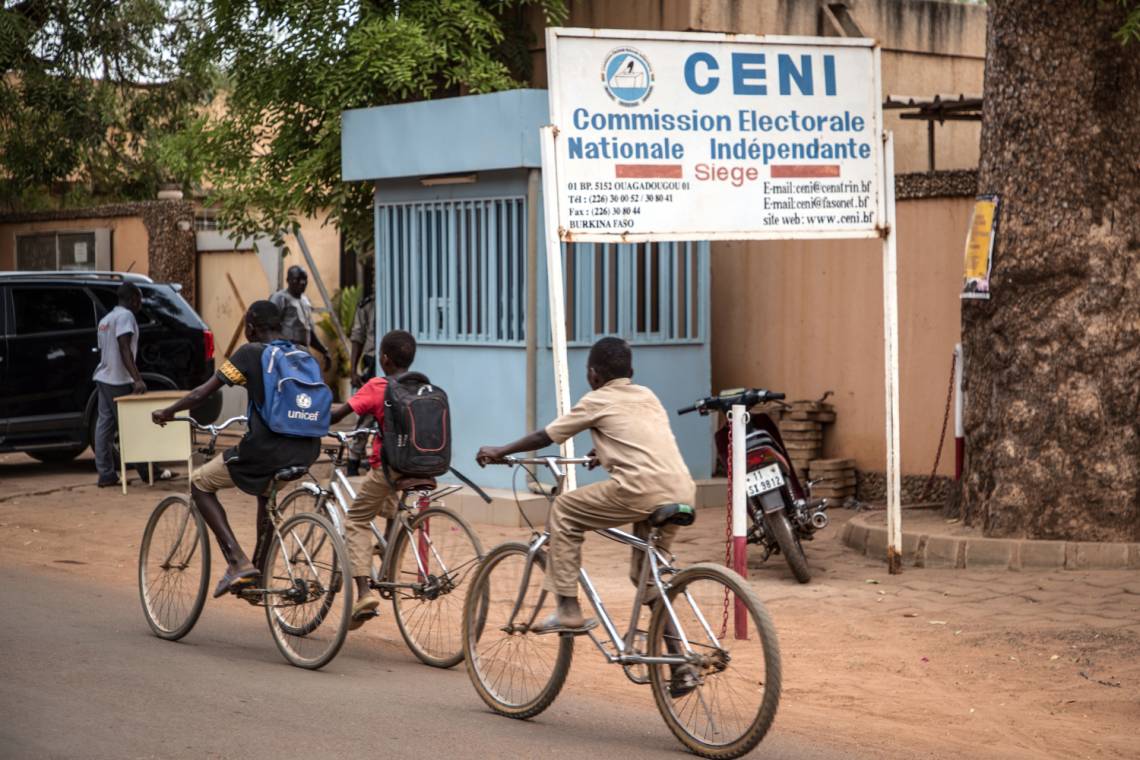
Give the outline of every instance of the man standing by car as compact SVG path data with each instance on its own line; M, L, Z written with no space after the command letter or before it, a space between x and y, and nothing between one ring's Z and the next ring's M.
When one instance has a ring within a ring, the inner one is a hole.
M142 306L141 290L133 282L124 282L117 290L118 304L99 322L97 334L100 362L93 376L97 386L98 406L97 421L93 443L99 487L119 485L114 447L117 422L115 398L133 393L146 393L146 387L135 361L138 344L138 324L135 316ZM145 465L136 465L140 476L147 478Z
M308 280L307 274L302 267L294 265L287 270L286 288L273 294L269 300L279 308L282 314L282 336L296 345L314 349L323 356L323 369L327 372L331 367L331 359L328 351L316 335L312 315L312 304L304 294Z

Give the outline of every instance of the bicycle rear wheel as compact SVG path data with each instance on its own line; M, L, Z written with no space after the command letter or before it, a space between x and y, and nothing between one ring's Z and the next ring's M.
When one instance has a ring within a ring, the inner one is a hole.
M138 576L140 597L148 625L159 638L178 641L192 629L200 615L206 600L210 570L210 547L204 521L185 496L171 495L159 502L148 520L140 547Z
M482 546L475 532L463 518L446 507L434 507L419 512L410 523L408 531L400 530L394 542L390 581L400 584L411 584L411 588L398 586L392 590L393 607L397 624L407 645L420 660L434 667L451 668L463 659L462 631L463 593L483 554Z
M326 518L312 513L299 513L285 521L274 535L267 555L262 577L265 589L266 615L275 644L290 664L307 669L318 669L331 661L343 644L347 633L352 601L347 553L342 541Z
M700 756L719 759L736 758L752 750L764 738L777 712L781 687L780 655L774 627L760 599L740 575L712 563L701 563L680 571L671 581L667 592L682 633L696 656L687 680L674 670L685 666L650 665L649 674L656 705L673 734L689 749ZM684 651L680 635L673 629L663 605L656 604L649 624L649 655L660 656Z
M563 686L573 655L574 637L554 634L536 635L529 632L529 626L537 624L555 608L554 596L542 589L546 560L544 552L537 553L524 589L523 582L529 546L513 542L499 545L485 557L468 587L463 620L463 651L469 676L478 694L491 709L505 716L522 719L537 716L552 703ZM517 602L519 611L511 615Z

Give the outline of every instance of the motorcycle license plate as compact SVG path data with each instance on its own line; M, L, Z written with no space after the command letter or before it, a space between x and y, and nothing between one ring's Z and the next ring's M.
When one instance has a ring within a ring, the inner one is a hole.
M763 493L777 489L785 485L785 480L778 465L773 464L746 474L746 492L749 497L757 496Z

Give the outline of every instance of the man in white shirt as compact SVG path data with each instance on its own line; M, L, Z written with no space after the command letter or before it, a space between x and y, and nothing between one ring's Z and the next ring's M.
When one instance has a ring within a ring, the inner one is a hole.
M331 358L329 352L316 335L312 315L312 304L304 294L308 280L307 273L299 266L291 266L287 272L286 287L272 295L269 300L282 311L282 335L297 346L313 349L323 357L324 371L331 369Z
M98 346L100 353L100 362L94 374L98 396L98 413L93 444L98 475L98 487L119 485L119 479L114 448L117 420L115 398L133 393L145 393L146 386L135 362L138 344L138 327L135 315L140 309L142 301L141 292L134 283L125 282L117 289L118 303L98 324ZM137 465L141 477L147 478L145 465Z

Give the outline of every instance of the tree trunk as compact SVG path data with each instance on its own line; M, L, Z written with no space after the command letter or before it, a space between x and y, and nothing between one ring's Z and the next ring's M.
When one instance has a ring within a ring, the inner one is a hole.
M1083 540L1140 540L1140 45L1121 46L1112 36L1125 20L1120 4L1088 0L990 0L979 192L1001 194L1002 204L991 281L992 300L962 302L967 391L966 426L968 456L963 486L963 509L969 520L982 522L986 535Z

